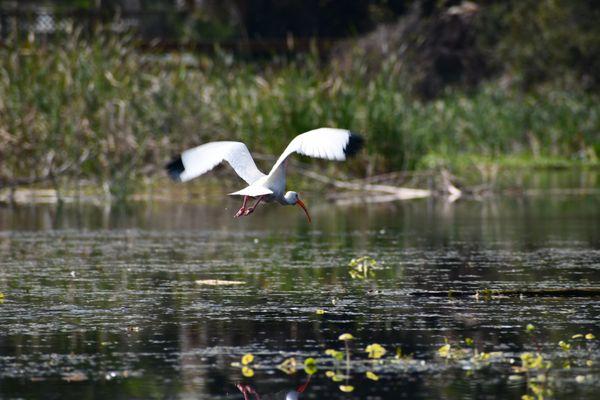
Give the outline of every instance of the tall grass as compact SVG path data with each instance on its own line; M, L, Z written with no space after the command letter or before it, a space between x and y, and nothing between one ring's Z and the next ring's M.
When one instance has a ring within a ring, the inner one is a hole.
M186 147L212 140L235 139L246 141L253 152L278 153L295 134L320 126L346 127L365 134L368 146L355 165L374 173L397 169L418 169L475 156L492 160L508 155L533 159L551 158L597 164L600 151L600 96L580 91L547 86L526 94L491 82L474 92L454 90L431 102L422 102L404 93L402 79L390 64L375 76L366 77L359 66L345 75L323 66L311 58L282 64L237 63L224 56L196 56L191 67L186 57L143 54L136 50L131 39L100 34L93 40L80 39L76 32L70 38L45 45L33 41L0 48L0 178L7 182L19 177L42 177L59 170L68 179L88 181L104 187L115 194L127 194L142 178L153 176L170 156Z

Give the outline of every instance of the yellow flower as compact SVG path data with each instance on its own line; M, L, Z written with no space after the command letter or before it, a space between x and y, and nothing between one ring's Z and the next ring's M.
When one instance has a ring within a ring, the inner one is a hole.
M354 339L353 335L349 333L345 333L341 335L340 335L338 339L342 341L349 341Z
M339 351L332 349L327 349L324 353L340 361L343 359L344 355L345 354L341 351Z
M587 340L591 340L595 339L595 336L591 333L589 333L585 335L585 337Z
M365 350L365 351L369 353L368 356L370 358L378 359L385 355L386 351L384 347L379 344L375 343L374 344L368 345Z
M254 355L250 353L248 353L243 356L241 361L243 365L247 365L253 362L254 358Z
M322 315L326 313L326 311L322 309L317 309L316 312L317 315Z
M245 366L242 369L242 374L246 377L253 377L254 375L254 371L252 368Z
M333 378L335 376L335 372L330 370L329 370L325 372L325 375L329 378Z

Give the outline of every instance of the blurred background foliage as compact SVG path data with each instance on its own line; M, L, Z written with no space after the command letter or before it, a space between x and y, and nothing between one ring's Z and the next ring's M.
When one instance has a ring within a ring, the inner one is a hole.
M320 126L346 127L365 134L369 148L351 167L360 176L395 170L415 170L441 167L453 169L491 164L557 166L579 164L598 165L600 126L598 90L600 83L600 6L592 0L432 1L368 0L361 1L173 0L64 0L60 1L1 1L0 11L0 187L49 181L59 185L66 180L89 183L119 196L131 193L144 178L154 178L171 155L203 142L228 138L246 141L253 153L278 153L295 134Z

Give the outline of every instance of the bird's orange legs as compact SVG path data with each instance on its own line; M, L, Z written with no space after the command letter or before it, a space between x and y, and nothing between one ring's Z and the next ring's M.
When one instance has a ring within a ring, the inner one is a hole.
M256 202L252 207L246 208L249 196L244 196L243 204L242 206L234 216L234 218L237 218L242 216L246 216L252 213L259 204L263 199L264 196L260 196Z

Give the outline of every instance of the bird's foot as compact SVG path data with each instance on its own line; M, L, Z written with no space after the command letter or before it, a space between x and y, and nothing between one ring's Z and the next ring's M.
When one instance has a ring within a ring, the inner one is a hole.
M244 212L243 215L246 216L254 212L255 208L256 207L249 207L251 208L247 208Z
M251 386L246 384L239 383L237 384L236 385L237 389L243 394L245 400L249 400L248 394L254 394L255 399L259 399L258 394Z
M248 214L246 214L247 209L243 207L238 210L238 211L234 216L234 218L237 218Z

